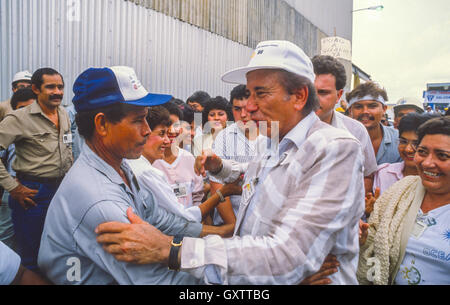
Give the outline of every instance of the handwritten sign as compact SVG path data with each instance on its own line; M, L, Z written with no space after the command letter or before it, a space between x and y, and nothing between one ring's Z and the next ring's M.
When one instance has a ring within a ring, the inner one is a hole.
M351 41L347 40L340 37L328 37L321 40L322 45L322 49L321 54L324 55L328 55L337 58L341 58L350 61L352 60L352 56Z

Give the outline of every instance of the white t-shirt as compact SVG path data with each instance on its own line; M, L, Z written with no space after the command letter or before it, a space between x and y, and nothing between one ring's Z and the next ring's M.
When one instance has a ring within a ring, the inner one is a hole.
M204 185L202 176L196 175L194 169L195 159L192 154L182 149L178 149L178 155L174 162L171 164L161 159L156 161L151 165L155 168L163 172L177 197L179 202L187 208L200 205L204 196Z
M450 204L446 205L433 210L424 215L420 210L417 218L413 232L408 242L404 258L395 279L395 284L402 285L450 285Z
M143 192L145 197L148 196L153 196L155 202L161 207L174 214L185 218L190 221L201 222L202 216L199 207L193 206L189 208L185 208L178 200L166 177L163 172L153 167L147 159L142 155L138 160L126 160L132 169Z

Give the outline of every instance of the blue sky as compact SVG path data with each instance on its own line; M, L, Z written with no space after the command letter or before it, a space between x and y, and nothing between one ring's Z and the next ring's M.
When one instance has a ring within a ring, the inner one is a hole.
M387 91L390 102L395 102L403 96L413 96L421 98L427 83L442 82L450 82L450 0L354 0L354 9L363 8L380 4L384 5L384 11L372 11L366 10L353 13L353 62L371 76L373 80L381 84Z

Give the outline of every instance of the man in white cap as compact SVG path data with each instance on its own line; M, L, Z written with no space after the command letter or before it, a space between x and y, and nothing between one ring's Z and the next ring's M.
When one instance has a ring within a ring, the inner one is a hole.
M397 149L398 145L399 137L398 131L394 128L383 125L380 121L384 118L387 107L386 103L388 99L386 91L377 84L373 82L366 82L358 86L352 91L346 95L350 116L359 121L365 126L369 134L376 157L377 164L402 162L402 160Z
M409 113L414 112L418 113L422 113L425 111L423 106L423 102L418 99L419 98L411 97L404 97L400 99L399 99L397 103L394 107L394 128L398 129L398 125L399 125L401 119Z
M15 74L12 83L12 89L13 93L14 93L20 89L31 87L31 80L32 74L28 71L22 71ZM2 121L5 116L12 111L12 108L10 103L10 99L3 101L0 104L0 121Z
M185 271L207 283L220 284L297 284L319 270L328 253L335 254L341 269L330 277L334 284L357 284L356 273L359 252L358 231L359 220L364 211L363 156L359 142L348 132L321 122L315 113L318 105L314 84L315 76L311 60L299 47L287 41L268 41L259 43L248 66L226 73L222 79L227 82L246 84L250 95L247 104L247 110L267 139L268 149L264 155L259 155L244 169L242 165L230 160L222 160L216 156L203 157L204 168L225 182L238 178L245 169L242 199L233 238L211 236L202 238L174 237L165 235L152 226L133 217L132 224L104 223L97 228L99 242L104 244L104 249L115 255L117 259L144 264L158 262L167 264L170 269ZM136 253L136 248L149 250ZM128 240L127 245L120 241L124 238Z

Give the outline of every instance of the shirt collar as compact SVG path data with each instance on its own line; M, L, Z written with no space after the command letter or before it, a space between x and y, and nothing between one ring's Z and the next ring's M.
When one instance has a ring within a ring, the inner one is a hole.
M82 153L87 160L89 165L97 170L107 177L110 181L116 184L125 186L125 188L129 191L128 187L119 174L115 169L106 162L90 149L89 145L85 144L82 148ZM127 163L122 161L121 168L124 172L131 184L139 191L139 186L130 166Z
M284 153L294 144L298 149L306 139L307 134L311 128L319 119L317 115L313 112L312 112L304 118L293 128L288 132L278 145L272 145L270 138L268 141L268 149L272 155L277 154L276 152L278 151L278 156L280 156Z
M348 130L344 123L340 113L334 110L332 120L330 125L339 129Z
M387 172L391 173L396 175L398 179L402 179L403 177L403 172L405 164L404 161L403 162L395 163L391 164L387 169Z
M384 126L384 125L380 123L380 124L383 129L383 142L386 143L392 143L392 136L390 130L388 128L390 127Z
M30 113L33 114L40 114L38 113L44 114L40 106L37 101L36 99L36 101L32 103L29 107L30 107Z

